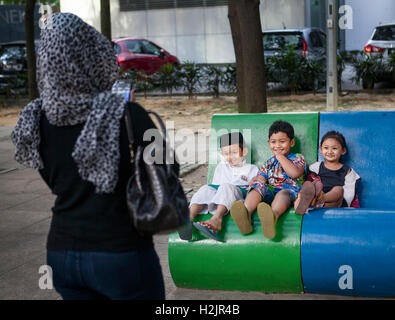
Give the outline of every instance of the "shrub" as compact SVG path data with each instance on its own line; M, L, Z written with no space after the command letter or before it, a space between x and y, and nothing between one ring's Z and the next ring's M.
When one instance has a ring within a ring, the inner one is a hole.
M304 89L312 89L314 94L316 94L316 91L326 85L326 60L324 56L323 58L316 60L310 60L306 59L306 61L302 64L301 68L306 69L301 71L304 76L301 80L300 78L301 84L300 82L299 86Z
M133 88L136 93L142 92L144 93L144 97L146 100L147 96L147 92L154 90L156 86L155 81L155 75L149 76L144 72L142 71L137 71L133 69L128 69L128 70L121 72L120 78L130 80Z
M237 81L236 66L232 64L230 64L226 66L224 73L223 85L227 90L227 92L234 93L236 92L237 88Z
M180 82L182 86L188 93L189 100L190 98L191 100L194 94L197 90L197 86L201 84L202 72L202 68L195 63L189 61L185 61L182 66L179 72Z
M270 57L267 59L269 75L272 77L275 82L279 82L286 86L290 87L291 94L295 94L297 89L299 88L304 76L305 76L304 72L306 69L306 58L299 53L295 52L294 47L290 45L286 47L282 47L279 55L274 57Z
M155 79L158 86L162 91L163 92L168 92L170 96L171 98L172 96L172 91L180 87L181 87L182 83L181 84L180 74L179 70L171 64L165 64L167 65L163 65L158 74L156 79Z
M393 52L389 57L389 69L392 75L392 81L395 81L395 52Z
M207 78L206 83L207 89L208 89L210 93L212 93L215 98L218 98L220 94L220 87L224 82L225 78L225 74L221 67L213 65L206 65L204 68L204 73Z
M374 87L374 83L381 79L386 71L387 67L383 61L382 56L373 56L362 53L353 58L352 63L355 70L356 75L352 79L355 83L359 85L362 79L362 85L364 89L371 89Z

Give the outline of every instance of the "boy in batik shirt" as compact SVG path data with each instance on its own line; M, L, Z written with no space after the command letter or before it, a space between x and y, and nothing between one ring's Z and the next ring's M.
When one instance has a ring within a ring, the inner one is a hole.
M270 148L274 155L262 166L257 175L249 183L250 187L249 191L244 202L239 200L232 204L230 211L232 217L239 229L244 234L248 234L253 231L252 224L252 213L257 209L258 215L261 222L264 236L271 239L276 236L275 225L280 216L287 210L296 199L303 183L306 170L306 165L303 155L299 153L291 153L291 148L295 145L294 130L290 123L283 121L275 121L269 129L269 138L268 143Z

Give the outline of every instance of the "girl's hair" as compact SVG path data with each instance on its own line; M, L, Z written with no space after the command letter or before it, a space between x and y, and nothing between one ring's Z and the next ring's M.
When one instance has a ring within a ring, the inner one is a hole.
M323 145L324 141L330 138L337 140L342 147L343 149L347 149L346 145L346 141L343 135L340 133L336 131L329 131L323 136L321 140L320 147Z

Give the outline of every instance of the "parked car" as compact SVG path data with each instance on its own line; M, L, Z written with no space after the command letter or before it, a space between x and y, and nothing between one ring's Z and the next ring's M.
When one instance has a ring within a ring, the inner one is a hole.
M177 66L181 65L179 59L151 41L141 38L122 38L118 39L113 39L114 50L117 58L118 64L123 70L132 69L139 71L143 71L149 75L159 71L163 65L170 64Z
M381 58L380 60L382 68L378 68L379 70L375 74L375 81L370 80L370 81L363 80L363 88L374 88L374 82L387 81L393 80L393 75L391 71L391 67L388 65L391 55L395 53L395 23L390 24L385 24L376 26L370 38L364 47L364 52L366 55L366 59L373 57Z
M14 41L0 44L0 73L10 73L25 72L27 69L26 46L26 41ZM38 42L36 39L35 43L35 47L37 50Z
M390 54L395 53L395 23L391 24L376 26L370 38L367 43L364 47L364 52L369 55L373 56L377 55L381 55L385 61L388 59Z
M326 56L326 36L325 32L318 28L309 28L304 28L285 29L265 30L262 33L265 59L271 57L281 54L281 49L289 46L293 46L294 50L309 59L317 60Z
M0 44L0 93L16 90L22 88L26 88L27 84L27 66L26 45L26 41L14 41ZM35 48L37 51L38 40L35 40Z

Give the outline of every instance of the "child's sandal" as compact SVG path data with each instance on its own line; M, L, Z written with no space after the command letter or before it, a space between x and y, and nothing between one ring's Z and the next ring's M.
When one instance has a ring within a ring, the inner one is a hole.
M257 209L258 216L261 222L262 226L262 231L264 236L269 239L273 239L276 235L275 225L277 220L275 215L270 205L264 202L262 202L258 204Z
M232 218L242 234L248 234L252 232L253 230L251 218L249 214L247 209L244 204L241 200L237 200L239 201L234 202L231 207L230 210L230 214Z

